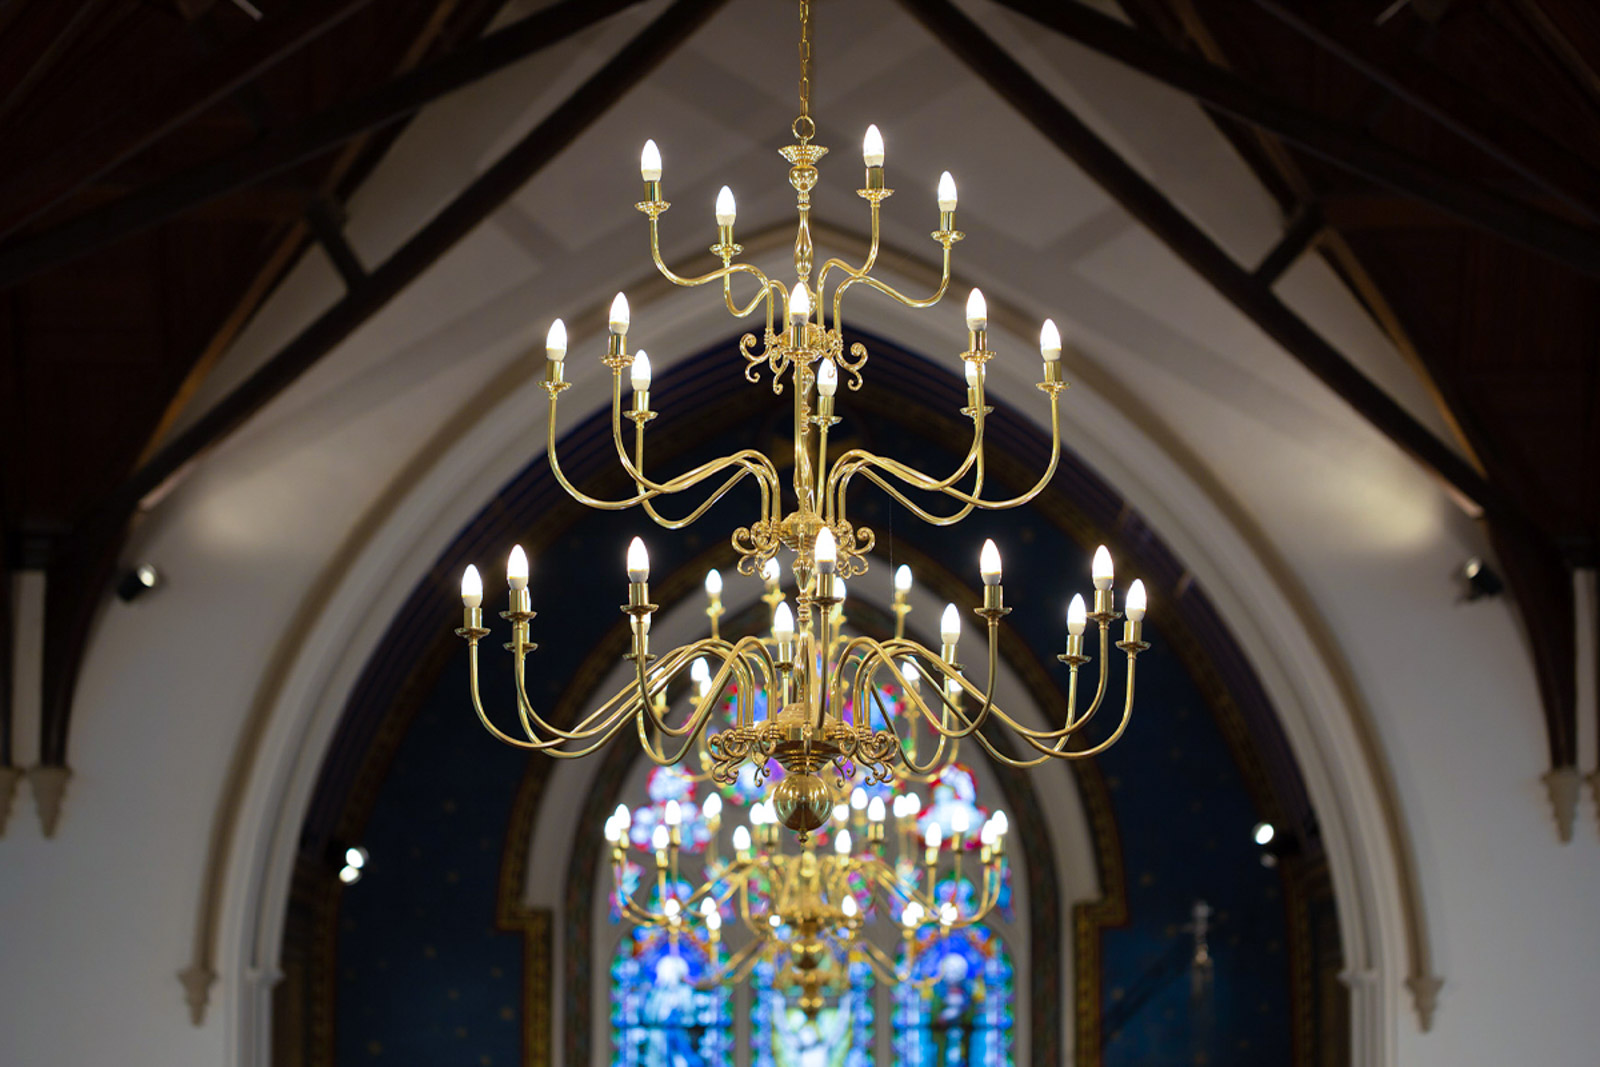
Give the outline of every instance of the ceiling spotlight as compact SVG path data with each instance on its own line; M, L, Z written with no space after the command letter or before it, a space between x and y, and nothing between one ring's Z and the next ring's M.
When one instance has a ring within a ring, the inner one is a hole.
M1465 561L1459 573L1465 587L1462 599L1466 601L1473 601L1484 598L1499 596L1504 590L1504 582L1500 575L1481 558L1474 556Z
M1276 836L1275 827L1269 822L1262 822L1255 825L1252 831L1253 840L1259 846L1265 847L1271 843Z
M345 885L353 885L361 879L363 871L358 867L347 864L341 868L338 874L339 881Z
M125 602L131 602L158 586L161 581L161 574L153 564L143 563L126 571L119 577L116 589L117 595Z
M360 870L365 868L369 855L365 848L357 846L348 848L344 855L346 865Z

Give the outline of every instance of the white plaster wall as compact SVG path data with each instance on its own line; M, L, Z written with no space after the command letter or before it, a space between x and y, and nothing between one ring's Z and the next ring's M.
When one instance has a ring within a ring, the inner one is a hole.
M0 846L0 1064L33 1067L109 1062L170 1065L260 1062L259 990L269 987L294 835L324 746L353 679L400 601L463 522L542 446L543 405L523 353L557 312L568 314L578 388L565 395L563 421L572 426L605 395L593 367L602 310L614 289L647 276L634 158L645 135L662 141L673 211L664 221L669 254L691 254L710 240L710 200L722 179L741 193L741 234L782 221L788 204L773 148L792 113L788 9L736 0L695 41L414 287L194 471L139 527L130 553L161 565L169 584L136 604L109 603L97 627L78 691L66 812L56 841L42 841L25 787ZM1592 1063L1600 1022L1591 1005L1600 971L1600 833L1586 801L1572 845L1558 846L1539 779L1546 768L1536 686L1508 603L1457 604L1449 572L1484 542L1437 487L1172 260L888 3L819 5L817 114L836 154L825 162L818 214L836 227L860 227L854 137L873 120L889 138L888 269L918 285L899 248L926 258L933 178L949 166L962 184L961 278L989 287L1001 353L990 388L1025 411L1037 412L1030 324L1051 313L1074 343L1066 402L1071 444L1144 511L1225 610L1282 712L1332 846L1347 858L1336 874L1358 986L1358 1014L1374 1019L1360 1062L1433 1066L1534 1057L1549 1064ZM988 7L973 7L1040 72L1241 257L1260 254L1280 225L1268 198L1191 105L1069 45L1049 42ZM552 59L530 61L427 111L352 204L352 235L367 256L391 248L661 6L619 17ZM201 1028L190 1026L175 973L190 962L219 800L250 722L263 730L227 862L213 1007ZM1374 777L1391 774L1417 868L1435 968L1446 980L1434 1031L1421 1034L1403 996L1404 933ZM1306 262L1282 282L1282 293L1420 417L1439 427L1419 385L1323 267ZM312 254L258 317L209 387L214 399L338 294L334 274ZM664 365L729 331L700 295L636 302L634 339ZM963 340L959 297L922 317L864 303L850 318L950 363ZM1360 721L1376 740L1378 771L1362 758Z

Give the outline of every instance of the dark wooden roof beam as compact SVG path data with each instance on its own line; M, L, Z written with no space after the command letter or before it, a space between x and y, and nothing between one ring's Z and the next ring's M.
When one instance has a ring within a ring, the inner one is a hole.
M1575 762L1575 705L1570 696L1575 669L1570 577L1560 553L1517 503L1404 409L1175 206L1169 199L949 0L900 0L901 4L1103 190L1292 357L1343 399L1363 418L1463 498L1480 508L1498 547L1530 633L1531 650L1540 684L1553 768L1569 767Z
M1336 20L1318 5L1301 5L1291 10L1278 0L1252 0L1256 5L1291 29L1479 149L1489 157L1555 197L1563 207L1591 221L1599 221L1600 176L1566 147L1551 140L1520 117L1431 66L1423 58L1394 44L1389 37L1350 20Z
M997 0L1001 4L1096 51L1194 97L1201 104L1273 134L1328 163L1454 215L1482 229L1592 277L1600 278L1600 237L1557 216L1435 168L1426 161L1374 141L1368 133L1299 109L1274 92L1255 86L1231 72L1178 51L1140 31L1074 0Z
M87 637L130 521L147 496L165 489L205 453L268 404L404 290L509 199L692 35L727 0L677 0L472 182L403 245L236 388L148 459L103 500L60 553L49 575L55 594L47 604L45 701L41 748L45 765L65 766L73 692Z
M214 162L198 166L112 204L40 233L0 244L0 289L146 230L242 188L260 183L361 135L401 121L433 101L568 38L642 0L562 0L423 67L418 68L357 99L334 106L293 126L264 135L258 142Z
M71 136L60 152L38 161L0 188L0 236L8 235L155 142L182 123L213 106L348 18L372 0L329 0L325 3L302 4L288 14L268 21L176 79L159 81L148 91L136 92L102 120Z

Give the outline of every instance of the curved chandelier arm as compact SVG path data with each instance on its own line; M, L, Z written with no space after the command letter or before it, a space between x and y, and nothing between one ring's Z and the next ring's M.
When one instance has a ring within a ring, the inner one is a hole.
M574 486L561 468L556 447L556 420L557 396L552 390L547 432L547 456L550 467L558 483L573 499L586 506L600 510L625 510L661 494L660 490L648 490L626 499L614 500L605 500L587 495Z
M706 638L674 650L654 668L648 668L640 657L635 657L636 679L626 690L640 706L640 727L642 732L646 718L656 729L669 736L688 738L691 742L700 736L718 707L721 696L730 680L736 683L741 701L740 718L748 718L747 695L757 689L757 667L766 682L776 674L776 667L759 636L747 636L732 644L719 639ZM652 698L666 687L675 676L699 657L714 657L720 661L719 667L686 723L679 727L670 726L657 711ZM652 747L647 749L657 764L656 750ZM682 752L671 762L682 760Z
M896 776L901 783L913 783L923 785L933 784L938 776L937 771L920 772L913 769L917 763L917 741L914 730L903 740L902 755L906 768ZM880 717L886 722L892 722L890 709L884 705L881 692L877 686L870 686L867 690L868 695L880 712ZM952 742L946 762L954 763L959 760L960 742ZM925 677L913 660L912 668ZM891 666L891 671L898 674L897 670Z
M817 287L819 293L826 292L826 283L829 272L836 268L852 276L859 276L869 273L875 265L879 253L880 243L880 207L881 197L869 195L868 200L870 208L870 245L865 261L859 269L853 267L838 257L831 258L824 263L818 274ZM835 324L839 312L835 308Z
M1015 723L994 707L992 699L994 683L998 672L998 618L988 621L988 681L984 690L977 689L962 674L915 642L902 638L883 643L870 638L858 637L851 642L852 650L859 648L867 651L867 659L874 662L869 671L858 671L855 684L858 690L870 684L870 676L881 667L896 672L895 657L912 659L925 658L937 666L941 682L955 680L966 691L983 702L977 714L969 716L959 704L948 699L943 683L938 687L944 714L937 717L922 699L920 693L908 692L914 706L942 739L957 742L978 733L993 711L1011 726ZM950 724L952 717L963 722L964 726L953 728ZM925 677L929 677L918 662L917 671Z
M475 711L482 725L497 739L513 747L544 752L556 758L579 758L591 754L607 743L620 729L627 717L624 709L612 710L621 697L616 697L584 719L579 731L568 732L557 730L535 717L535 721L547 727L547 732L554 735L547 739L529 727L527 719L522 720L528 739L519 739L500 730L488 717L481 699L478 664L478 641L487 631L474 634L464 634L469 644L469 691ZM563 751L559 746L575 740L586 741L594 738L594 744L580 749Z
M872 467L881 467L915 488L931 492L946 492L976 467L978 471L975 490L981 493L984 458L984 425L981 415L975 422L974 435L966 455L954 471L944 478L937 478L901 462L884 457L863 449L851 449L836 459L827 479L827 492L823 500L830 519L837 517L842 520L845 514L848 484L858 471L865 473L909 509L932 522L940 521L881 479L873 476ZM963 517L971 512L973 506L967 506L956 518Z
M622 436L621 373L614 369L612 424L614 445L621 464L640 491L640 500L660 525L678 528L693 521L718 500L747 473L756 476L760 486L763 516L769 513L771 497L778 489L780 478L771 460L756 449L747 449L707 462L665 482L655 482L643 473L643 442L646 419L638 412L631 413L636 422L636 460L629 457ZM661 519L649 505L650 496L672 495L689 489L731 467L739 467L740 471L719 489L687 519L676 521Z
M696 521L746 476L756 476L760 495L760 514L768 517L772 512L772 499L778 490L779 474L770 459L755 449L746 449L703 465L688 474L709 468L699 481L735 465L740 468L686 517L674 520L661 516L649 499L642 501L643 508L656 524L669 529L679 529ZM671 488L678 479L665 483L656 483L643 475L644 457L645 419L636 422L634 459L630 460L623 446L620 425L620 376L616 376L613 418L613 437L621 464L640 490L654 489L669 495L682 490Z
M740 263L727 263L722 267L699 276L685 277L677 274L666 264L660 250L658 213L650 216L650 240L652 261L664 278L681 287L696 287L722 279L729 279L736 274L747 274L757 279L764 289L759 299L769 298L771 281L764 272L753 265Z
M771 301L773 283L769 281L767 285L759 290L749 303L741 308L735 302L732 290L732 275L723 277L723 287L725 304L730 314L737 318L746 318L765 302L769 329L773 319L773 305Z
M989 501L982 497L983 477L983 415L975 415L975 439L967 458L954 475L944 479L935 479L901 462L860 450L853 450L840 457L830 477L830 503L841 516L850 479L859 473L923 520L938 525L950 525L962 520L975 508L987 510L1006 510L1024 505L1036 498L1054 476L1059 464L1061 440L1058 393L1050 391L1052 437L1051 453L1044 472L1029 489L1014 497ZM949 516L936 516L917 504L879 474L875 468L888 472L915 489L940 493L963 503L963 507ZM955 484L976 462L978 476L971 492L955 488Z
M842 330L842 304L844 296L852 285L864 284L885 294L905 306L914 309L922 309L934 306L943 298L951 279L951 244L943 241L944 246L940 282L933 294L928 297L920 299L907 296L893 287L865 272L853 272L835 288L833 296L833 328Z
M1109 622L1101 622L1102 643L1099 687L1094 701L1082 717L1075 714L1078 667L1073 665L1069 679L1067 712L1062 728L1051 730L1038 730L1020 723L998 706L992 704L983 714L991 714L1020 736L1037 741L1056 741L1065 739L1082 727L1099 707L1107 687L1108 676ZM923 679L940 684L951 679L960 683L965 691L978 698L986 698L986 692L980 691L958 672L950 670L943 660L933 656L920 645L908 639L890 639L878 654L886 660L882 665L894 670L893 657L910 658ZM934 722L932 714L917 692L906 694L936 729L945 730ZM992 642L989 660L991 677L987 694L992 694L993 677L997 663L996 649ZM945 699L944 706L966 721L971 721L963 710ZM925 671L915 657L925 658L937 668L936 672ZM1130 653L1130 666L1137 650Z

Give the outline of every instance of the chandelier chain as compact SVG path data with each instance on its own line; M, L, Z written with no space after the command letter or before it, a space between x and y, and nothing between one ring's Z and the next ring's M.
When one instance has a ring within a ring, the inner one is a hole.
M815 134L815 124L810 115L811 75L811 37L809 0L799 0L800 27L801 31L798 49L800 63L799 88L800 114L792 124L792 132L803 143L808 143Z

